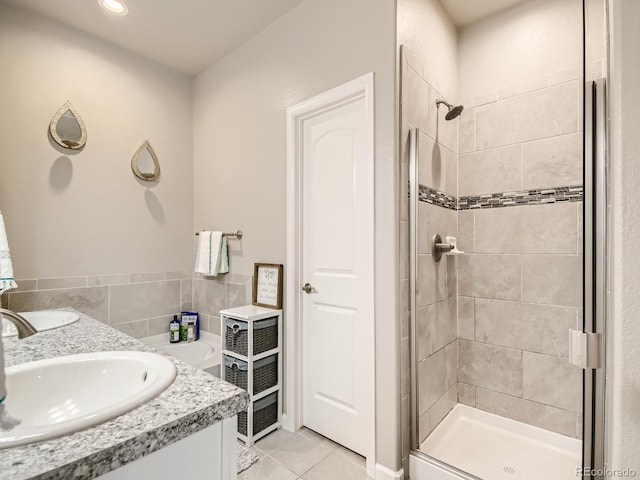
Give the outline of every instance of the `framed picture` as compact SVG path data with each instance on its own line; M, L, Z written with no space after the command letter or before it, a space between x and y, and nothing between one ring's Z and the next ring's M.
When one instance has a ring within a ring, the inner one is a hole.
M252 303L257 306L276 309L282 309L283 285L283 264L271 264L255 263L254 266Z

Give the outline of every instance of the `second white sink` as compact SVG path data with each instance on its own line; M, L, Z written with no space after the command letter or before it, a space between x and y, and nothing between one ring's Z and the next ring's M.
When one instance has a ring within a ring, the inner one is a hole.
M66 356L32 362L7 368L7 388L6 411L22 423L10 431L0 431L0 449L28 444L61 436L103 422L142 405L162 392L173 382L177 371L173 362L166 357L154 353L133 351L99 352Z
M57 310L42 310L44 311L22 312L18 313L32 324L37 331L39 332L61 327L74 323L79 319L79 315L73 312ZM2 317L2 337L17 336L17 330L13 323Z

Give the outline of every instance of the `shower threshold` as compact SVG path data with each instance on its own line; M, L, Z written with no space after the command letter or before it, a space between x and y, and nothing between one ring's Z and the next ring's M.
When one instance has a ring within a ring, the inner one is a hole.
M429 456L485 480L567 480L573 478L578 478L577 471L581 464L581 454L582 444L580 440L555 433L473 408L465 405L457 404L454 408L421 445L419 451ZM458 478L454 475L444 478Z

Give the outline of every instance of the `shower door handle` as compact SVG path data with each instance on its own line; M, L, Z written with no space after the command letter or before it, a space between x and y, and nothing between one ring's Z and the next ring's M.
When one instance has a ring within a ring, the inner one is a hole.
M305 283L305 284L302 288L302 289L305 293L309 294L315 289L309 284L311 283Z

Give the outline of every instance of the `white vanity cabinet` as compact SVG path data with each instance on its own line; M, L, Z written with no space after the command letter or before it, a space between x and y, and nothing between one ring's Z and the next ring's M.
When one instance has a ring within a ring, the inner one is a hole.
M237 463L236 416L221 421L174 443L97 478L101 480L120 480L143 479L166 480L186 479L193 480L237 480Z

